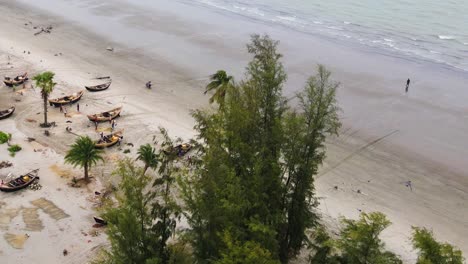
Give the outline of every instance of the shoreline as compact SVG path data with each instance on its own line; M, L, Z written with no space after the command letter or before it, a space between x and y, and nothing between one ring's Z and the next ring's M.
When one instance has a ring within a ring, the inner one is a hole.
M461 106L440 106L435 102L415 98L420 92L405 97L393 90L385 89L370 90L362 85L379 83L383 86L388 85L393 79L381 79L366 72L359 74L338 70L334 78L343 82L339 96L344 109L344 125L339 138L329 140L327 159L322 170L334 169L317 178L317 193L322 198L320 210L335 219L340 215L355 218L361 209L365 211L376 210L384 212L394 224L388 229L398 236L384 238L389 248L407 260L415 256L407 240L410 225L423 225L433 229L437 237L453 243L467 253L468 224L457 219L467 219L468 213L463 211L463 202L468 199L468 179L462 157L454 161L443 153L424 152L425 145L419 147L414 137L423 135L421 131L425 130L438 137L428 138L434 148L440 145L457 155L464 152L463 131L468 131L466 125L453 123L451 135L437 134L444 129L433 131L434 122L430 114L435 113L435 120L442 120L449 124L462 120L466 110ZM185 65L178 67L176 61L169 62L162 57L144 56L143 50L135 50L124 45L113 43L114 53L106 50L110 42L103 37L86 31L80 26L61 19L27 10L23 13L13 12L1 20L0 32L5 36L0 45L0 63L3 67L7 53L14 53L18 60L26 60L31 73L43 70L51 70L56 72L59 85L50 98L82 89L84 85L97 84L91 79L99 75L112 76L114 81L109 91L93 94L87 93L80 102L82 114L71 117L73 132L88 134L93 138L97 136L84 115L110 109L118 105L124 105L122 117L117 120L120 128L126 128L124 143L132 143L136 146L149 142L159 126L165 126L171 135L189 138L194 135L193 122L188 112L192 109L207 106L208 97L203 95L203 85L206 80L192 73L184 73ZM35 124L24 122L24 118L32 117L41 120L42 115L36 115L42 108L37 91L25 93L24 101L18 103L18 112L13 116L19 129L27 136L35 136L38 141L51 147L60 155L64 153L73 137L65 133L65 119L59 115L58 109L48 108L52 121L58 121L53 137L47 138ZM298 61L284 61L293 86L306 76L307 72L303 65L315 65L314 61L305 63ZM24 26L28 19L35 25L54 24L51 34L35 36L33 28ZM109 173L112 161L122 154L116 150L108 150L107 155L110 162L97 170L105 174ZM367 144L389 133L394 130L400 131L387 139L365 148ZM281 41L280 48L284 45L285 57L295 53L290 43ZM409 179L415 183L415 192L410 192L400 183ZM245 49L237 51L228 51L229 57L241 52L245 53L234 66L242 64L246 58ZM0 71L2 75L13 75L22 69L16 67ZM143 85L148 79L152 79L156 86L149 92ZM210 73L212 67L202 63L197 71ZM0 9L19 11L16 4L7 5ZM14 97L1 96L0 102L1 107ZM218 64L229 64L231 59L225 61L221 58ZM2 86L0 91L3 95L10 91ZM23 49L31 51L31 55L22 53ZM443 142L435 141L445 137L450 138ZM285 87L285 94L290 93L292 89ZM361 190L365 195L356 194L357 189ZM339 186L339 191L333 191L333 186ZM229 48L219 47L220 53ZM64 56L53 56L60 51ZM424 125L412 124L416 120ZM211 38L208 45L214 45ZM438 76L442 81L445 75Z

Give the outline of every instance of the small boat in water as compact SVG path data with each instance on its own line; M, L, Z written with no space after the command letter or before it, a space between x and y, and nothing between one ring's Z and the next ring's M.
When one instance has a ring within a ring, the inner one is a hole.
M71 95L66 96L54 99L49 99L49 101L50 105L54 105L56 107L67 104L72 104L80 100L83 94L84 94L84 90L80 91Z
M96 122L100 122L109 121L119 117L122 109L122 107L120 107L104 112L98 114L90 115L87 116L90 121Z
M15 110L15 107L11 107L11 108L4 110L0 111L0 121L1 119L5 119L7 118L13 114Z
M121 130L116 132L115 132L105 136L101 139L95 142L95 147L101 149L110 147L118 143L118 142L120 138L123 134L123 130Z
M112 82L111 80L108 82L103 84L92 86L85 86L85 88L89 91L94 92L101 91L105 90L109 88Z
M38 169L37 169L10 181L6 183L2 182L0 185L0 191L9 192L11 192L19 190L27 187L34 182L34 181L40 179L37 175Z
M3 82L4 82L6 86L12 87L16 85L19 85L23 83L28 80L27 73L27 71L25 74L19 75L14 78L9 77L5 77Z

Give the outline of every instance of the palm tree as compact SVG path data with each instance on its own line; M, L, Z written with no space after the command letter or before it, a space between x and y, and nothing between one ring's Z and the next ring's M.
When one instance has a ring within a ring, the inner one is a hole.
M71 148L68 152L65 157L65 163L68 163L76 167L78 166L84 168L84 178L87 183L89 181L88 172L91 166L96 164L99 160L103 161L102 155L103 151L95 148L95 144L92 139L87 136L80 136L75 142L71 147Z
M207 85L204 94L212 90L216 90L214 95L209 100L210 104L214 102L215 101L222 107L224 104L225 96L228 88L232 86L233 86L233 77L227 75L226 71L222 70L218 70L215 74L211 75L210 78L211 82Z
M43 99L44 107L44 122L43 126L48 127L49 125L47 121L47 108L48 98L50 94L53 90L56 83L53 82L54 73L49 71L46 71L33 77L34 82L35 80L36 86L41 88L41 95Z
M149 144L145 144L140 146L137 152L138 156L137 155L137 160L139 160L143 161L145 165L143 173L145 174L148 168L150 168L154 169L157 167L158 163L158 157L154 148Z

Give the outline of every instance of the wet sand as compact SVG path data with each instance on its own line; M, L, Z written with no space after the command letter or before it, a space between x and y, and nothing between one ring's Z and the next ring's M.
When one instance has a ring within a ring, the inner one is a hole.
M4 16L0 18L0 75L14 75L26 70L32 74L44 70L53 70L59 83L51 98L73 93L99 81L92 78L112 75L113 83L107 91L96 93L85 93L80 103L81 114L72 106L68 110L71 117L66 118L57 109L49 108L50 120L57 122L57 127L51 129L52 137L46 137L38 126L42 119L42 105L38 90L27 90L22 97L5 87L0 87L0 108L15 103L18 111L8 121L0 121L0 129L14 133L14 138L34 137L55 156L40 164L44 169L45 179L41 178L42 191L23 191L21 201L9 195L4 200L28 208L32 206L30 202L57 188L67 189L65 180L57 180L49 166L56 165L62 167L63 155L76 136L65 132L65 126L71 126L74 133L98 138L98 134L85 115L123 106L122 118L117 119L118 129L125 128L124 142L137 146L151 141L159 126L167 127L171 135L188 138L194 135L193 122L189 114L190 109L207 107L208 97L202 95L206 76L219 68L224 68L239 76L248 58L242 46L248 41L246 26L255 32L267 32L281 40L281 50L285 55L285 65L289 73L289 81L284 93L290 95L298 90L317 62L325 63L334 70L335 78L342 83L339 95L344 125L340 137L329 140L328 158L317 180L317 194L322 197L320 208L326 219L335 219L339 216L356 217L360 211L383 211L394 224L383 234L388 247L411 263L415 256L408 239L411 225L431 227L438 238L455 244L468 254L468 213L466 206L468 199L468 166L465 160L468 155L468 110L464 105L468 93L461 90L467 78L465 74L424 64L376 54L366 54L362 51L335 45L309 38L300 39L299 33L288 33L281 29L259 25L255 27L247 20L228 27L227 22L237 18L224 18L222 26L207 26L205 34L198 34L202 26L189 18L182 18L173 13L155 12L149 21L145 17L126 20L129 27L147 30L154 33L153 46L161 39L161 45L155 48L133 47L131 43L122 43L105 35L88 32L78 21L71 22L7 1L0 8ZM43 238L51 237L56 243L42 244L30 236L21 252L0 241L0 260L34 260L36 251L51 252L50 263L58 263L64 259L72 263L81 263L85 260L78 255L60 256L62 249L56 247L57 240L65 246L74 244L73 233L61 238L59 229L68 222L75 233L90 225L91 204L79 204L80 191L72 189L73 205L68 204L69 196L65 201L62 190L44 196L63 209L71 208L70 219L43 221L48 217L39 211L44 226L58 232L53 234L42 231L37 234ZM6 156L3 144L0 148L1 159L11 160L15 166L0 170L0 176L10 172L23 173L45 159L33 151L34 147L25 147L14 159ZM116 148L106 151L106 164L98 166L93 173L99 175L108 175L116 159L126 155ZM51 33L34 36L34 25L45 26L54 25ZM410 94L404 95L404 82L409 74L412 79ZM93 247L81 245L79 253L93 254ZM127 11L122 7L111 9L116 17ZM148 91L143 84L152 79L155 87ZM238 29L229 37L225 31L234 27ZM404 183L410 180L414 183L412 192ZM184 26L195 32L188 38ZM171 55L179 51L182 55L171 60ZM134 156L135 148L124 146L132 151L127 156ZM164 23L166 16L172 19L173 23ZM300 54L307 50L311 53L302 58ZM81 171L65 168L80 176ZM110 126L104 122L99 129L105 129ZM135 7L129 11L138 13L139 8ZM113 46L114 52L106 50L108 46ZM20 221L21 213L12 220ZM104 241L96 241L92 245L97 246ZM333 227L337 220L328 220ZM9 55L13 64L7 65ZM105 11L93 10L101 15ZM199 59L207 55L206 62ZM174 38L165 38L171 33Z

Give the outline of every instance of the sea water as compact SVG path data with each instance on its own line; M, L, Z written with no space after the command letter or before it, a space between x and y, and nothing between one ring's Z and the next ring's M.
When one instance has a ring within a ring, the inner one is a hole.
M462 70L468 71L468 0L357 0L213 0L178 0L187 4L193 4L232 13L268 23L272 23L307 33L325 36L339 40L372 47L383 52L388 52L396 55L439 63Z

